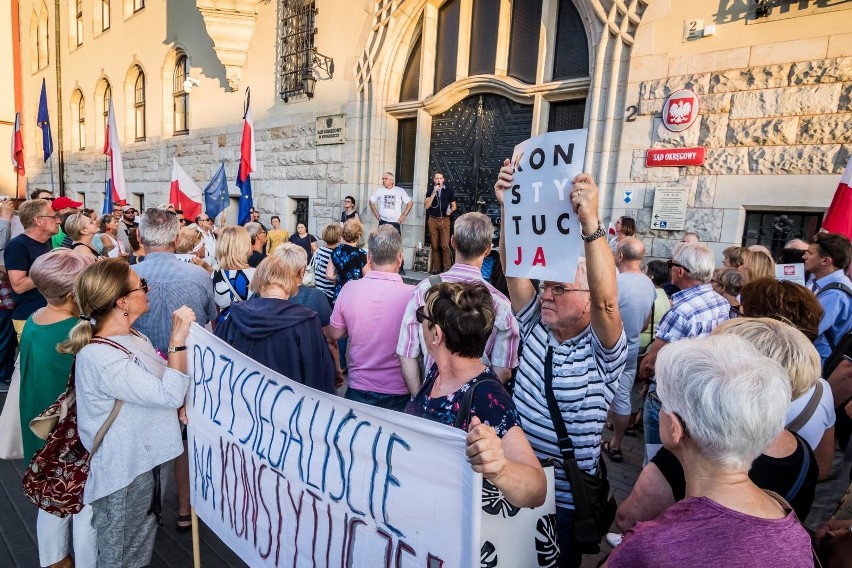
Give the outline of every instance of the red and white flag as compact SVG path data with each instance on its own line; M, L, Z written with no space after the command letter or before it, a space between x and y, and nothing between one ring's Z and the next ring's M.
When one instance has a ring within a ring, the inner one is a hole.
M119 143L118 130L116 124L112 98L109 101L108 117L105 130L104 145L103 153L110 157L110 172L111 186L113 189L113 201L122 206L126 204L127 192L121 153Z
M608 233L611 237L616 235L616 230L615 225L611 222L609 222L608 229Z
M178 163L175 157L173 159L173 169L171 179L171 186L169 202L178 210L182 210L185 218L194 222L195 218L202 213L203 192L193 180Z
M844 234L847 238L852 239L852 157L850 157L831 204L826 213L822 225L822 229L834 233Z
M16 171L18 176L25 176L24 158L22 132L20 126L20 113L16 113L14 127L11 144L11 157L14 170Z

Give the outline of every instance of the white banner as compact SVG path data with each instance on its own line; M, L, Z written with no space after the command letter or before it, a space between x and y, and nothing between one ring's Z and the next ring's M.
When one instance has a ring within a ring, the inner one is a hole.
M512 161L515 166L514 185L504 196L505 215L504 220L506 263L505 272L507 276L564 282L573 282L579 257L583 255L583 245L579 220L573 211L570 196L573 178L582 172L586 145L587 129L547 133L527 140L515 147Z
M464 431L401 413L353 402L308 388L265 368L194 324L188 340L191 383L187 398L191 501L201 519L251 567L399 567L442 568L476 566L479 560L481 477L467 464Z

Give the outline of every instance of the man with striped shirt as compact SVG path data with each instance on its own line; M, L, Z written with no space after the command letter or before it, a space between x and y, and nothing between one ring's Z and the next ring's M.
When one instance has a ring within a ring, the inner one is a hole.
M544 381L546 355L552 349L553 389L580 468L592 474L597 471L602 431L606 421L607 410L613 400L619 376L625 365L628 347L619 311L615 262L598 217L598 190L590 175L585 173L576 176L571 193L571 206L581 222L586 260L581 259L573 282L542 282L537 289L529 279L506 277L512 308L517 315L524 344L516 377L514 400L530 443L539 459L556 459L557 530L561 552L560 567L580 566L581 555L573 541L573 494L566 473L561 466L562 457L546 399ZM512 187L513 168L506 159L495 186L496 198L502 207L504 191ZM501 228L501 261L506 265L503 224Z

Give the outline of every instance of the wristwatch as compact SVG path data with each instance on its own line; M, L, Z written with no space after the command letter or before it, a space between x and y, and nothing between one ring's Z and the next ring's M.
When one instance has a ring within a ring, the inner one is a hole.
M599 220L597 231L588 236L582 233L582 228L580 233L582 238L585 243L589 243L597 239L605 236L605 231L603 225Z
M183 345L179 346L169 346L167 350L169 354L173 353L177 353L178 352L187 350L187 346L186 345Z

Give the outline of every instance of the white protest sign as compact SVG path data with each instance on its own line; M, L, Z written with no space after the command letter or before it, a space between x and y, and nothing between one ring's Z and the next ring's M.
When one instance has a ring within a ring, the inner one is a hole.
M779 280L787 280L805 286L805 269L803 263L792 263L790 264L775 264L775 270L776 278Z
M579 220L573 211L570 195L573 178L582 171L586 145L587 129L552 132L529 139L515 147L512 162L515 166L514 185L504 195L505 216L504 221L506 260L505 272L507 276L564 282L573 282L579 258L584 250Z
M188 339L190 386L187 399L191 500L200 518L251 567L349 566L386 568L407 567L432 568L479 565L481 476L474 473L465 456L465 432L441 424L325 394L291 381L253 361L195 324Z

